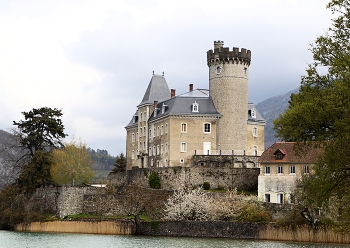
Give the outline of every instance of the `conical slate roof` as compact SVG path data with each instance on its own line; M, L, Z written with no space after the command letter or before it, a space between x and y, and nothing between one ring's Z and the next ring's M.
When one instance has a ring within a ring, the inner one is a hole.
M138 106L146 104L153 104L155 100L159 102L164 101L170 98L170 91L164 76L157 75L153 75L146 91L141 103Z

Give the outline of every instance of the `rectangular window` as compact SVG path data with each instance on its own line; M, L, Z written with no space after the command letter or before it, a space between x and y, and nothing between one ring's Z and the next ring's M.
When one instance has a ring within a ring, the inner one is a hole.
M156 129L154 127L153 132L153 137L156 137Z
M152 149L153 148L149 147L149 156L152 156Z
M143 136L146 136L146 127L144 127L143 133L144 131Z
M180 151L182 152L186 152L187 150L187 143L186 142L182 142L181 145Z
M135 140L135 135L136 134L132 133L132 142L136 141Z
M157 152L156 150L158 156L159 154L159 145L157 145Z
M265 169L265 174L270 174L270 166L266 166Z
M290 166L290 172L291 174L295 174L295 166Z
M161 147L160 154L163 154L164 146L162 143Z
M144 119L146 122L147 119L146 112L144 112Z
M161 135L160 134L160 129L158 125L157 130L157 136Z
M154 145L153 150L153 154L155 157L156 153L156 147Z
M270 194L265 194L265 202L270 202Z
M307 174L309 173L309 166L307 165L305 166L304 167L304 173Z
M152 136L152 131L153 130L149 129L149 138L153 137Z
M205 123L204 126L204 133L210 133L211 131L211 124L209 123Z
M258 137L258 131L257 127L254 127L252 131L252 133L254 137Z
M147 149L146 148L146 144L147 143L143 142L143 150Z
M164 126L162 124L161 129L161 135L163 135L164 130Z
M185 123L181 123L181 133L186 133L187 131L187 124Z
M165 146L165 153L168 153L168 143L166 143Z
M140 128L139 135L139 137L142 137L142 128Z
M283 194L277 194L277 203L282 204L283 204Z
M278 172L277 170L278 174L283 174L283 167L282 166L278 166Z
M165 126L165 132L167 135L168 131L168 123L166 123Z
M134 149L132 152L132 159L134 159L135 154L134 153Z

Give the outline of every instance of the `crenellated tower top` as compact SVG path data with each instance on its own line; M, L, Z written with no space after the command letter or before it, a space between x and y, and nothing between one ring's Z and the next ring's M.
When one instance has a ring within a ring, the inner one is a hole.
M228 62L238 62L247 64L248 66L250 65L251 57L251 51L244 48L242 48L239 52L239 48L233 47L233 51L230 51L228 47L223 47L224 43L223 41L217 40L219 41L214 41L214 51L212 50L207 51L207 62L208 66L210 66L219 62L223 63Z

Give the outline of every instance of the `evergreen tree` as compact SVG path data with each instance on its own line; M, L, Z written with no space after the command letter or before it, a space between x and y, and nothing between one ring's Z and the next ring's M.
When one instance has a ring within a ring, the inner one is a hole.
M111 173L114 174L112 173L122 172L126 171L126 159L122 151L118 156L117 155L116 161L114 165L114 168Z

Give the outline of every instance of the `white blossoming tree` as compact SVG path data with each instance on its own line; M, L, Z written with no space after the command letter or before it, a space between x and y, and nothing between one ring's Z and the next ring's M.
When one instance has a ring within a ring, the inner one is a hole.
M210 220L211 216L210 215L210 207L212 199L209 195L201 191L201 189L197 189L193 190L181 190L177 191L171 196L165 204L165 215L164 219L167 220L181 221L185 220L200 221L205 221Z

